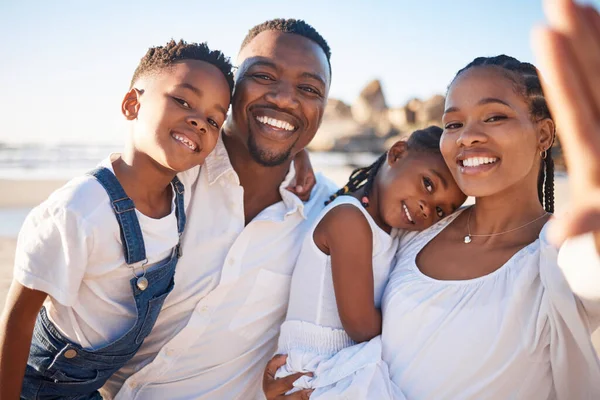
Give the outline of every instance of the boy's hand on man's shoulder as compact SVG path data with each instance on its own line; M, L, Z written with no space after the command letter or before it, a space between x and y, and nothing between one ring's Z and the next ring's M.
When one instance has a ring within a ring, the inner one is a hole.
M294 166L296 174L286 189L296 195L303 201L309 201L312 190L316 184L316 180L315 176L308 153L305 149L304 149L297 153L294 159Z

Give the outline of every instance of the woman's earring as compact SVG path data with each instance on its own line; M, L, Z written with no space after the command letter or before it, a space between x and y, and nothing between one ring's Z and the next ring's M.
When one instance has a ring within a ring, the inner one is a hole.
M541 152L540 153L541 158L545 160L547 157L547 150L545 150Z

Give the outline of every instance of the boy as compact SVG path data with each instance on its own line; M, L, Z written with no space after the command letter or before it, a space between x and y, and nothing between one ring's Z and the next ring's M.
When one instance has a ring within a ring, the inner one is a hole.
M130 135L123 153L113 154L87 175L73 179L30 213L20 232L15 262L14 278L0 324L0 399L52 397L101 398L97 391L111 375L133 356L153 327L165 299L172 289L175 266L181 253L179 242L186 221L184 191L198 173L199 166L215 146L221 127L225 120L233 88L232 66L220 51L211 51L205 44L170 41L166 46L149 49L134 73L130 89L123 99L121 109L128 123Z

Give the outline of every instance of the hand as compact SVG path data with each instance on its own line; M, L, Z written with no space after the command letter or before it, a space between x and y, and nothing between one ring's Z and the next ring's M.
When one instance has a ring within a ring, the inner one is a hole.
M295 194L303 201L308 201L312 190L316 182L314 171L307 151L304 149L297 153L294 159L294 166L296 174L286 189Z
M549 27L538 28L534 33L534 51L545 80L543 85L548 103L555 119L569 172L569 183L571 194L571 202L568 215L555 221L550 233L552 240L559 245L564 239L589 232L595 232L597 248L600 252L600 14L591 6L577 5L571 0L553 0L545 2L546 15L549 21Z
M308 400L313 390L307 389L295 392L289 395L284 394L293 389L293 383L299 378L304 375L312 375L308 373L296 373L282 378L276 379L275 374L278 369L285 364L287 357L286 355L276 355L270 360L265 369L263 377L263 391L267 399L268 400Z

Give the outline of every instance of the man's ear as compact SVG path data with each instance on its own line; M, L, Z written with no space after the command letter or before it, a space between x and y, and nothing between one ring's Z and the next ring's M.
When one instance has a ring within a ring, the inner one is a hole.
M399 140L388 150L387 161L389 165L393 164L403 157L404 157L408 149L406 141L402 140Z
M122 102L122 114L125 116L127 120L136 120L140 107L140 103L139 99L143 92L135 88L131 88L126 94Z

